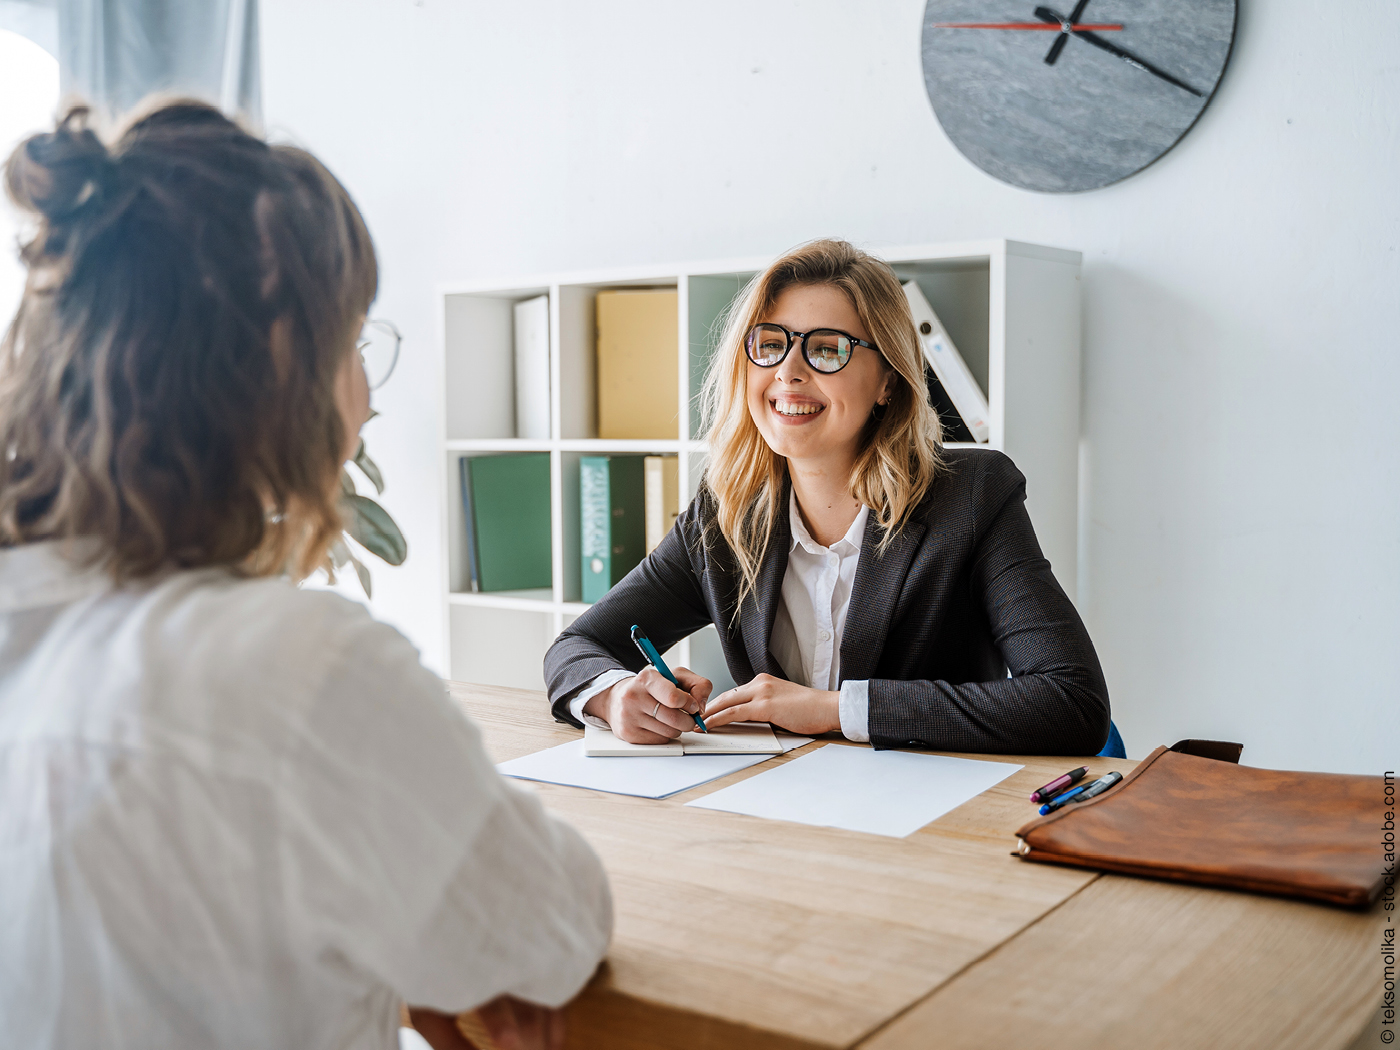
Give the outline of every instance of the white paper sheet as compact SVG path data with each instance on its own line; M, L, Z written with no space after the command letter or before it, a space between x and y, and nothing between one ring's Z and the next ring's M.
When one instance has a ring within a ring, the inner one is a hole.
M770 755L783 753L788 750L777 737L775 730L767 723L738 722L723 726L709 732L684 732L672 742L658 745L632 744L620 740L608 729L590 724L585 727L585 749L590 757L657 757L714 754Z
M607 792L651 798L661 798L711 781L769 759L771 755L690 755L655 757L591 758L585 756L584 741L582 736L576 740L496 765L499 773L518 778L587 788ZM809 738L778 732L778 737L786 752L809 742Z
M1022 769L1022 765L828 744L787 763L692 802L690 806L903 838Z

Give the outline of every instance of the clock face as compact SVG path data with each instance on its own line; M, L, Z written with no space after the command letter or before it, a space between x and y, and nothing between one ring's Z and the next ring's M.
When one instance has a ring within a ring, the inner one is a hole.
M1146 167L1179 141L1203 112L1224 73L1234 38L1237 0L1048 0L1050 7L1033 0L927 0L923 24L922 57L926 88L939 122L958 149L979 168L1009 184L1040 192L1077 192L1110 185Z

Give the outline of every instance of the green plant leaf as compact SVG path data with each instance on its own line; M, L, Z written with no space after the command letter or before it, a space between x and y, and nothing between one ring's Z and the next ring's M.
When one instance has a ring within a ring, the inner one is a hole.
M347 469L342 468L340 475L340 484L342 493L347 496L353 495L357 492L354 480Z
M367 597L371 597L371 578L368 570L359 559L353 555L343 538L337 538L330 546L328 551L332 564L332 569L342 569L347 565L353 565L354 569ZM334 574L331 581L334 582Z
M401 565L407 556L407 543L401 531L388 512L370 498L356 494L343 496L342 504L346 510L347 531L351 538L390 565Z
M350 552L343 539L338 538L330 545L329 552L333 568L340 569L353 560L353 556Z
M383 493L385 485L381 472L375 463L367 454L364 441L362 439L352 462L361 470L374 486L378 495Z
M367 598L372 598L371 581L371 577L369 571L365 565L352 555L349 560L353 565L362 587Z

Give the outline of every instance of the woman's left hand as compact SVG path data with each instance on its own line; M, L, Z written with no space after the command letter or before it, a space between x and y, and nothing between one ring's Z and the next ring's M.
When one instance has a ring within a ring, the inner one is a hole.
M768 722L794 733L811 735L840 730L839 692L812 689L766 674L760 674L749 682L726 691L708 701L702 715L707 727L714 728L738 721Z

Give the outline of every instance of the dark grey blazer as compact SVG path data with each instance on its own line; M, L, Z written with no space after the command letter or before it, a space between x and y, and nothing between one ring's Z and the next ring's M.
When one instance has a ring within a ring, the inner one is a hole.
M1096 755L1108 737L1111 708L1100 664L1082 621L1043 557L1025 507L1025 479L1008 457L996 451L952 449L946 452L947 467L882 557L875 551L885 532L870 516L853 586L840 654L840 680L869 680L869 735L875 748L916 747L965 752L1076 755ZM640 671L645 662L630 640L630 625L640 623L661 652L707 624L716 624L731 676L741 684L762 673L787 677L768 648L791 544L786 492L754 594L748 597L734 623L738 578L732 552L715 528L702 543L703 524L714 519L713 496L702 490L654 552L561 634L546 655L544 669L555 718L574 724L567 702L585 683L614 666Z

